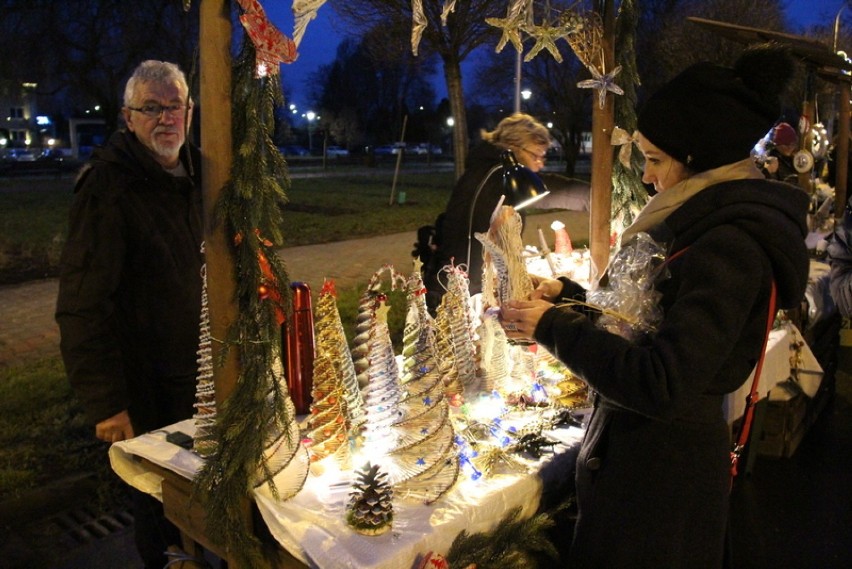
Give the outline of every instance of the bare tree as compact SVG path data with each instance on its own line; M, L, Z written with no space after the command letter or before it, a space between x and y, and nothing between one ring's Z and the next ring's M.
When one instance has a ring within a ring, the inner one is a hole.
M5 53L21 54L13 58L5 59L3 70L5 76L39 82L39 92L64 100L67 107L77 105L81 110L99 105L109 132L117 128L123 85L132 70L140 61L150 58L175 61L188 71L192 68L194 50L198 40L197 1L190 12L183 12L182 3L174 0L149 0L145 2L128 2L124 0L65 0L58 2L47 0L5 0L4 17L0 23L0 41ZM15 50L5 51L16 44Z
M496 43L497 34L496 29L486 23L485 18L505 16L507 5L506 0L464 0L456 2L454 11L449 14L444 26L441 19L442 2L426 0L423 4L427 25L423 32L419 48L422 58L436 53L442 60L451 112L455 123L453 131L453 146L457 177L462 174L468 148L467 122L462 81L461 63L478 46L488 43ZM404 30L410 35L412 16L410 0L330 0L334 10L353 25L363 30L371 29L381 25L389 34L391 29Z

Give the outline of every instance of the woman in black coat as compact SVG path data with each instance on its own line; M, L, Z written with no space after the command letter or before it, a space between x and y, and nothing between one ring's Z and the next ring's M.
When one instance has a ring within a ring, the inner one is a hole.
M501 153L505 150L511 150L519 163L534 172L538 172L543 168L551 141L547 128L528 114L517 113L503 119L493 131L482 131L482 142L472 149L466 161L464 174L457 181L444 212L436 222L436 249L422 273L427 290L427 304L433 312L439 304L445 290L446 278L440 273L443 267L449 265L466 265L470 283L469 288L472 295L481 292L482 264L482 246L472 234L488 231L491 215L504 192L501 171ZM512 196L506 196L506 205L512 205Z
M540 279L531 300L512 302L502 308L504 327L511 338L534 338L589 383L595 394L593 411L577 461L576 483L579 511L568 567L577 568L720 568L723 564L729 499L731 435L721 401L745 382L761 353L767 323L771 285L776 284L778 308L797 306L805 291L809 262L805 244L808 197L795 187L765 179L750 157L750 149L770 128L779 114L778 94L791 75L793 63L782 50L765 48L746 51L733 69L707 64L692 66L651 96L638 118L638 145L645 158L643 182L653 184L658 192L622 236L624 246L642 232L666 249L669 261L655 286L663 316L653 331L630 340L603 329L571 300L585 299L585 291L573 281Z

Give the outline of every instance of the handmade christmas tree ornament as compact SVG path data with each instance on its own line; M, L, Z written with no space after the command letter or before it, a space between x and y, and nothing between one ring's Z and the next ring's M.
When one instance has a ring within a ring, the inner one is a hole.
M193 450L202 457L207 457L213 454L217 447L217 441L215 437L215 427L217 416L216 408L215 387L213 372L212 341L210 331L210 321L206 263L202 268L202 302L200 324L199 348L197 354L198 369L196 384L196 395L194 419L196 430L193 446ZM201 251L204 253L204 244Z
M496 305L500 306L511 300L526 300L533 291L532 282L527 270L522 254L524 248L521 235L522 223L520 215L511 206L498 205L491 217L491 223L487 233L475 233L476 238L483 244L485 266L492 266L495 283L494 289Z
M333 280L326 280L319 294L315 314L316 348L317 358L322 357L328 358L332 367L331 373L336 385L342 387L345 401L345 414L351 430L357 431L366 420L363 401L355 370L354 364L337 305L337 294ZM316 381L316 371L316 367L314 371Z

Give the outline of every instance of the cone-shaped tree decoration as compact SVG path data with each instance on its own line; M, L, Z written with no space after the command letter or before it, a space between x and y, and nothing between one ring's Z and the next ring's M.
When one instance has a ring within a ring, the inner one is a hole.
M452 355L464 398L475 396L481 389L477 375L478 363L473 323L474 319L470 305L469 282L466 274L456 266L447 271L447 290L438 309L436 318L446 317L446 326L442 322L438 329L438 335L449 332L450 336L449 340L452 347Z
M200 456L205 457L212 455L217 447L214 429L216 422L216 412L215 389L213 374L213 365L206 270L206 263L202 268L202 303L200 323L200 331L198 355L198 366L194 420L196 428L196 433L193 448Z
M456 366L455 356L453 346L453 337L450 325L451 310L448 306L451 302L449 295L445 294L437 311L435 320L436 336L436 349L440 374L442 378L444 391L456 407L463 400L463 389Z
M313 388L307 437L310 441L311 460L316 462L331 456L342 470L351 468L350 437L350 429L345 409L346 405L343 388L339 381L332 360L333 354L320 354L314 360Z
M480 373L482 377L482 387L484 391L491 392L495 390L504 395L506 394L507 380L509 376L509 346L505 332L497 319L496 315L486 313L482 317L478 332L480 352Z
M434 322L427 309L425 298L426 289L419 271L414 271L410 276L406 285L408 307L407 308L405 327L403 337L403 369L402 382L404 386L413 380L421 377L435 366L435 329Z
M360 365L364 369L359 372L358 381L361 386L367 420L364 429L364 449L373 457L380 457L386 455L387 451L396 447L396 436L391 426L402 417L398 406L401 396L399 373L387 324L387 296L381 291L381 274L387 270L391 276L391 287L404 283L404 279L390 267L386 266L375 273L360 300L358 319L358 334L356 338L360 355L355 359L356 371Z
M362 426L366 419L362 397L353 362L336 302L337 295L333 280L326 280L323 285L318 298L315 317L316 343L316 351L317 357L324 355L328 356L338 383L343 387L346 414L351 431L356 431Z
M353 485L346 511L347 524L356 531L364 535L379 535L386 532L391 528L393 519L393 507L392 503L393 491L387 480L387 475L379 470L379 466L368 463L357 473L357 477Z
M393 426L397 433L397 446L389 453L393 463L392 481L396 494L409 500L430 503L438 498L452 486L458 476L458 462L453 442L455 435L449 416L449 407L444 396L442 377L435 356L436 352L433 326L425 304L423 284L418 270L409 279L407 287L408 306L403 351L403 366L404 370L403 397L399 405L403 418Z
M492 221L487 233L475 233L476 238L482 243L485 254L485 265L493 265L493 273L496 279L495 292L497 303L501 305L510 300L522 300L527 299L533 290L532 282L527 271L522 255L523 247L523 241L521 236L522 222L520 216L512 207L500 205L492 216Z
M279 404L285 407L284 412L270 417L265 429L265 444L263 450L262 460L252 481L254 488L261 489L279 500L285 500L293 496L301 490L308 475L310 462L309 454L300 439L300 433L295 406L289 394L279 351L274 357L269 381L272 385L267 398L268 405L272 408ZM282 401L275 401L282 396Z

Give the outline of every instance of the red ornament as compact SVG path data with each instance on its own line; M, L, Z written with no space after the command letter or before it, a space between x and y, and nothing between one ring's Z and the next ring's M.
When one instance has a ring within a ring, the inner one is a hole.
M269 292L268 288L264 285L259 285L258 288L258 295L261 300L266 300L269 296Z

